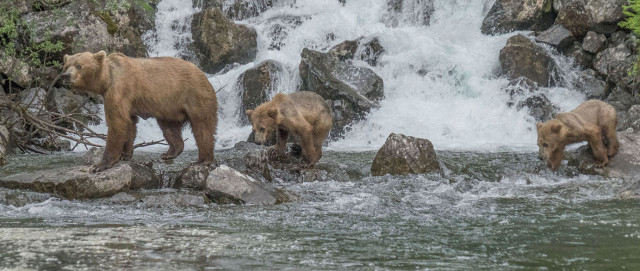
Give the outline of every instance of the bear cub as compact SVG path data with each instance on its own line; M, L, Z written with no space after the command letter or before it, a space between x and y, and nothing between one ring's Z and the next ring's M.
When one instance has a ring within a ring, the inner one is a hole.
M285 154L286 150L286 143L290 133L296 133L301 139L302 155L310 167L319 161L322 156L322 147L323 141L327 138L332 126L332 114L330 108L321 96L313 92L306 91L302 91L287 95L280 93L276 94L272 100L259 106L254 110L247 110L246 113L251 121L253 129L255 133L255 142L262 144L267 140L267 136L271 134L275 129L277 133L276 145L270 149L270 155L277 156L281 156Z
M203 72L190 62L170 57L142 58L131 58L119 53L107 54L103 51L96 53L85 52L72 55L65 55L62 78L65 83L75 89L96 93L104 96L104 105L105 117L108 128L105 150L101 161L92 167L91 172L99 172L111 167L120 160L128 160L132 157L138 117L147 118L152 117L156 119L169 146L169 150L162 155L162 159L173 159L183 151L182 127L189 121L198 149L198 164L210 164L214 162L214 137L217 125L217 102L216 93Z
M539 152L539 158L547 162L548 167L555 171L560 165L564 157L564 149L566 145L583 141L587 141L595 157L597 167L604 167L608 162L610 157L614 156L618 151L620 145L617 138L616 128L617 124L617 117L615 109L610 105L604 102L597 100L588 100L583 103L573 110L569 112L558 114L556 118L543 123L537 123L537 128Z

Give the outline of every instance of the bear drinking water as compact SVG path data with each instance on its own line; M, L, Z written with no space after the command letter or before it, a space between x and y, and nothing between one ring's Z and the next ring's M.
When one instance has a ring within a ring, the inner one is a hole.
M169 146L169 150L162 155L162 159L173 159L183 151L182 129L186 121L190 123L199 152L198 164L210 164L214 162L214 137L217 125L217 102L216 93L203 72L190 62L170 57L144 58L131 58L119 53L107 54L103 51L96 53L85 52L72 55L65 55L62 79L75 89L96 93L104 96L104 110L108 129L106 146L102 161L92 167L91 172L99 172L111 167L119 160L129 160L133 153L133 145L136 134L136 124L139 118L155 117Z
M290 133L296 133L301 139L303 157L312 165L318 162L322 156L322 144L328 135L332 126L332 115L330 109L322 97L315 93L307 91L302 91L288 95L280 93L276 94L272 100L259 106L254 110L247 110L246 113L250 118L255 134L255 141L259 143L266 141L267 137L275 129L277 129L277 142L273 149L276 155L282 155L285 153L287 140Z
M596 160L596 166L601 167L606 165L611 157L617 153L620 144L617 139L616 129L617 123L617 117L615 109L610 105L604 102L597 100L590 100L583 103L575 109L569 112L559 114L556 118L544 123L537 123L538 142L539 150L539 157L547 162L547 166L556 171L564 157L564 149L566 145L584 141L588 141Z

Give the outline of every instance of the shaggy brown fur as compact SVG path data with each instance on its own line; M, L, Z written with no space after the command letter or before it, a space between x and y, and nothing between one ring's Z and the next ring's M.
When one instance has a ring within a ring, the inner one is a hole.
M296 134L301 138L302 152L303 157L312 165L318 162L322 156L322 143L327 137L332 126L332 115L330 109L322 97L314 92L303 91L287 95L280 93L276 94L272 100L261 105L254 110L247 110L246 113L249 117L252 123L256 142L263 143L272 131L277 128L277 143L272 149L276 155L284 155L286 148L286 144L290 131Z
M544 159L552 170L557 170L564 157L564 149L566 145L578 142L587 141L592 150L596 160L596 166L601 167L606 165L611 157L615 155L619 148L616 131L617 117L615 109L610 105L604 102L597 100L590 100L583 103L575 109L569 112L558 114L557 118L544 123L537 123L539 154L539 159Z
M132 156L138 118L155 117L169 145L169 150L162 155L162 159L173 159L183 151L182 128L186 122L190 122L199 152L198 164L210 164L214 162L214 137L217 125L217 102L216 93L203 72L190 62L170 57L144 58L131 58L119 53L114 53L107 56L104 50L94 54L87 52L64 56L63 79L67 81L72 88L100 94L104 97L104 107L108 129L106 147L102 160L92 168L92 172L99 172L111 167L120 159L127 160Z

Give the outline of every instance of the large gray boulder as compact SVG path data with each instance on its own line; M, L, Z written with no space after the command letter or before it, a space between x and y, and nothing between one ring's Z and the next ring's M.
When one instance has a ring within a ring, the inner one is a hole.
M221 165L210 173L206 181L206 195L214 202L220 204L241 204L264 205L273 205L288 202L292 199L283 191L274 187L268 183L259 181L225 165Z
M380 176L388 174L395 175L420 174L434 172L441 172L441 168L432 144L429 140L392 133L387 139L384 145L380 148L373 161L371 168L371 174L374 176Z
M614 68L622 62L626 60L631 55L631 51L625 46L622 44L615 47L609 48L599 53L596 57L593 63L594 68L599 74L604 76L608 76Z
M502 70L502 74L512 79L516 79L520 77L525 77L536 83L540 86L547 87L556 85L557 71L558 69L556 64L543 48L536 44L526 37L519 34L508 39L506 46L501 49L499 58Z
M192 22L192 35L196 51L196 55L200 66L206 73L214 73L223 69L226 65L236 63L245 64L254 60L257 49L257 34L255 30L244 25L239 25L225 17L225 16L220 8L210 8L194 14Z
M599 34L595 32L591 31L589 31L583 40L582 49L590 53L595 54L599 53L601 51L605 48L607 41L607 37L603 34Z
M570 47L574 43L575 39L571 32L561 25L554 25L546 30L542 32L536 37L536 41L548 44L554 47L560 51L564 51Z
M340 135L345 131L345 127L355 121L364 118L371 109L379 106L378 102L384 97L383 87L383 80L370 69L355 65L350 62L341 61L337 58L333 57L329 54L311 50L304 48L301 54L302 59L298 69L302 80L301 90L306 90L316 92L326 100L328 100L334 117L333 124L332 136L336 136Z
M571 31L576 38L583 38L588 31L594 31L603 34L610 34L614 32L618 29L618 24L624 17L622 11L622 7L627 4L627 0L554 0L553 6L557 13L557 17L555 23L562 25Z
M481 29L482 33L486 35L502 34L518 30L528 30L541 31L546 29L553 24L555 17L555 13L552 7L553 0L496 0L491 9L483 21Z
M135 163L119 163L114 167L99 173L89 173L91 166L80 166L69 168L63 168L32 172L20 173L5 177L0 178L0 187L4 187L12 189L27 189L37 192L54 194L67 199L81 199L109 197L118 193L128 191L133 189L150 188L158 188L160 184L155 172L151 167Z

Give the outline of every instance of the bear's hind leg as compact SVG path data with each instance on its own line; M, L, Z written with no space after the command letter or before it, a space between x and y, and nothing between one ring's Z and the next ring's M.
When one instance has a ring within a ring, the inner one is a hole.
M169 149L160 157L164 160L172 159L176 157L181 154L184 148L184 142L182 136L182 131L183 123L179 122L174 122L161 120L157 120L158 124L163 132L163 135L169 145Z
M590 127L585 129L588 134L588 143L592 150L594 156L596 160L596 166L601 167L605 166L608 162L607 150L602 139L602 135L600 127Z
M316 152L314 137L312 129L310 127L302 130L299 134L301 138L302 152L303 157L308 161L310 166L313 166L319 159Z

